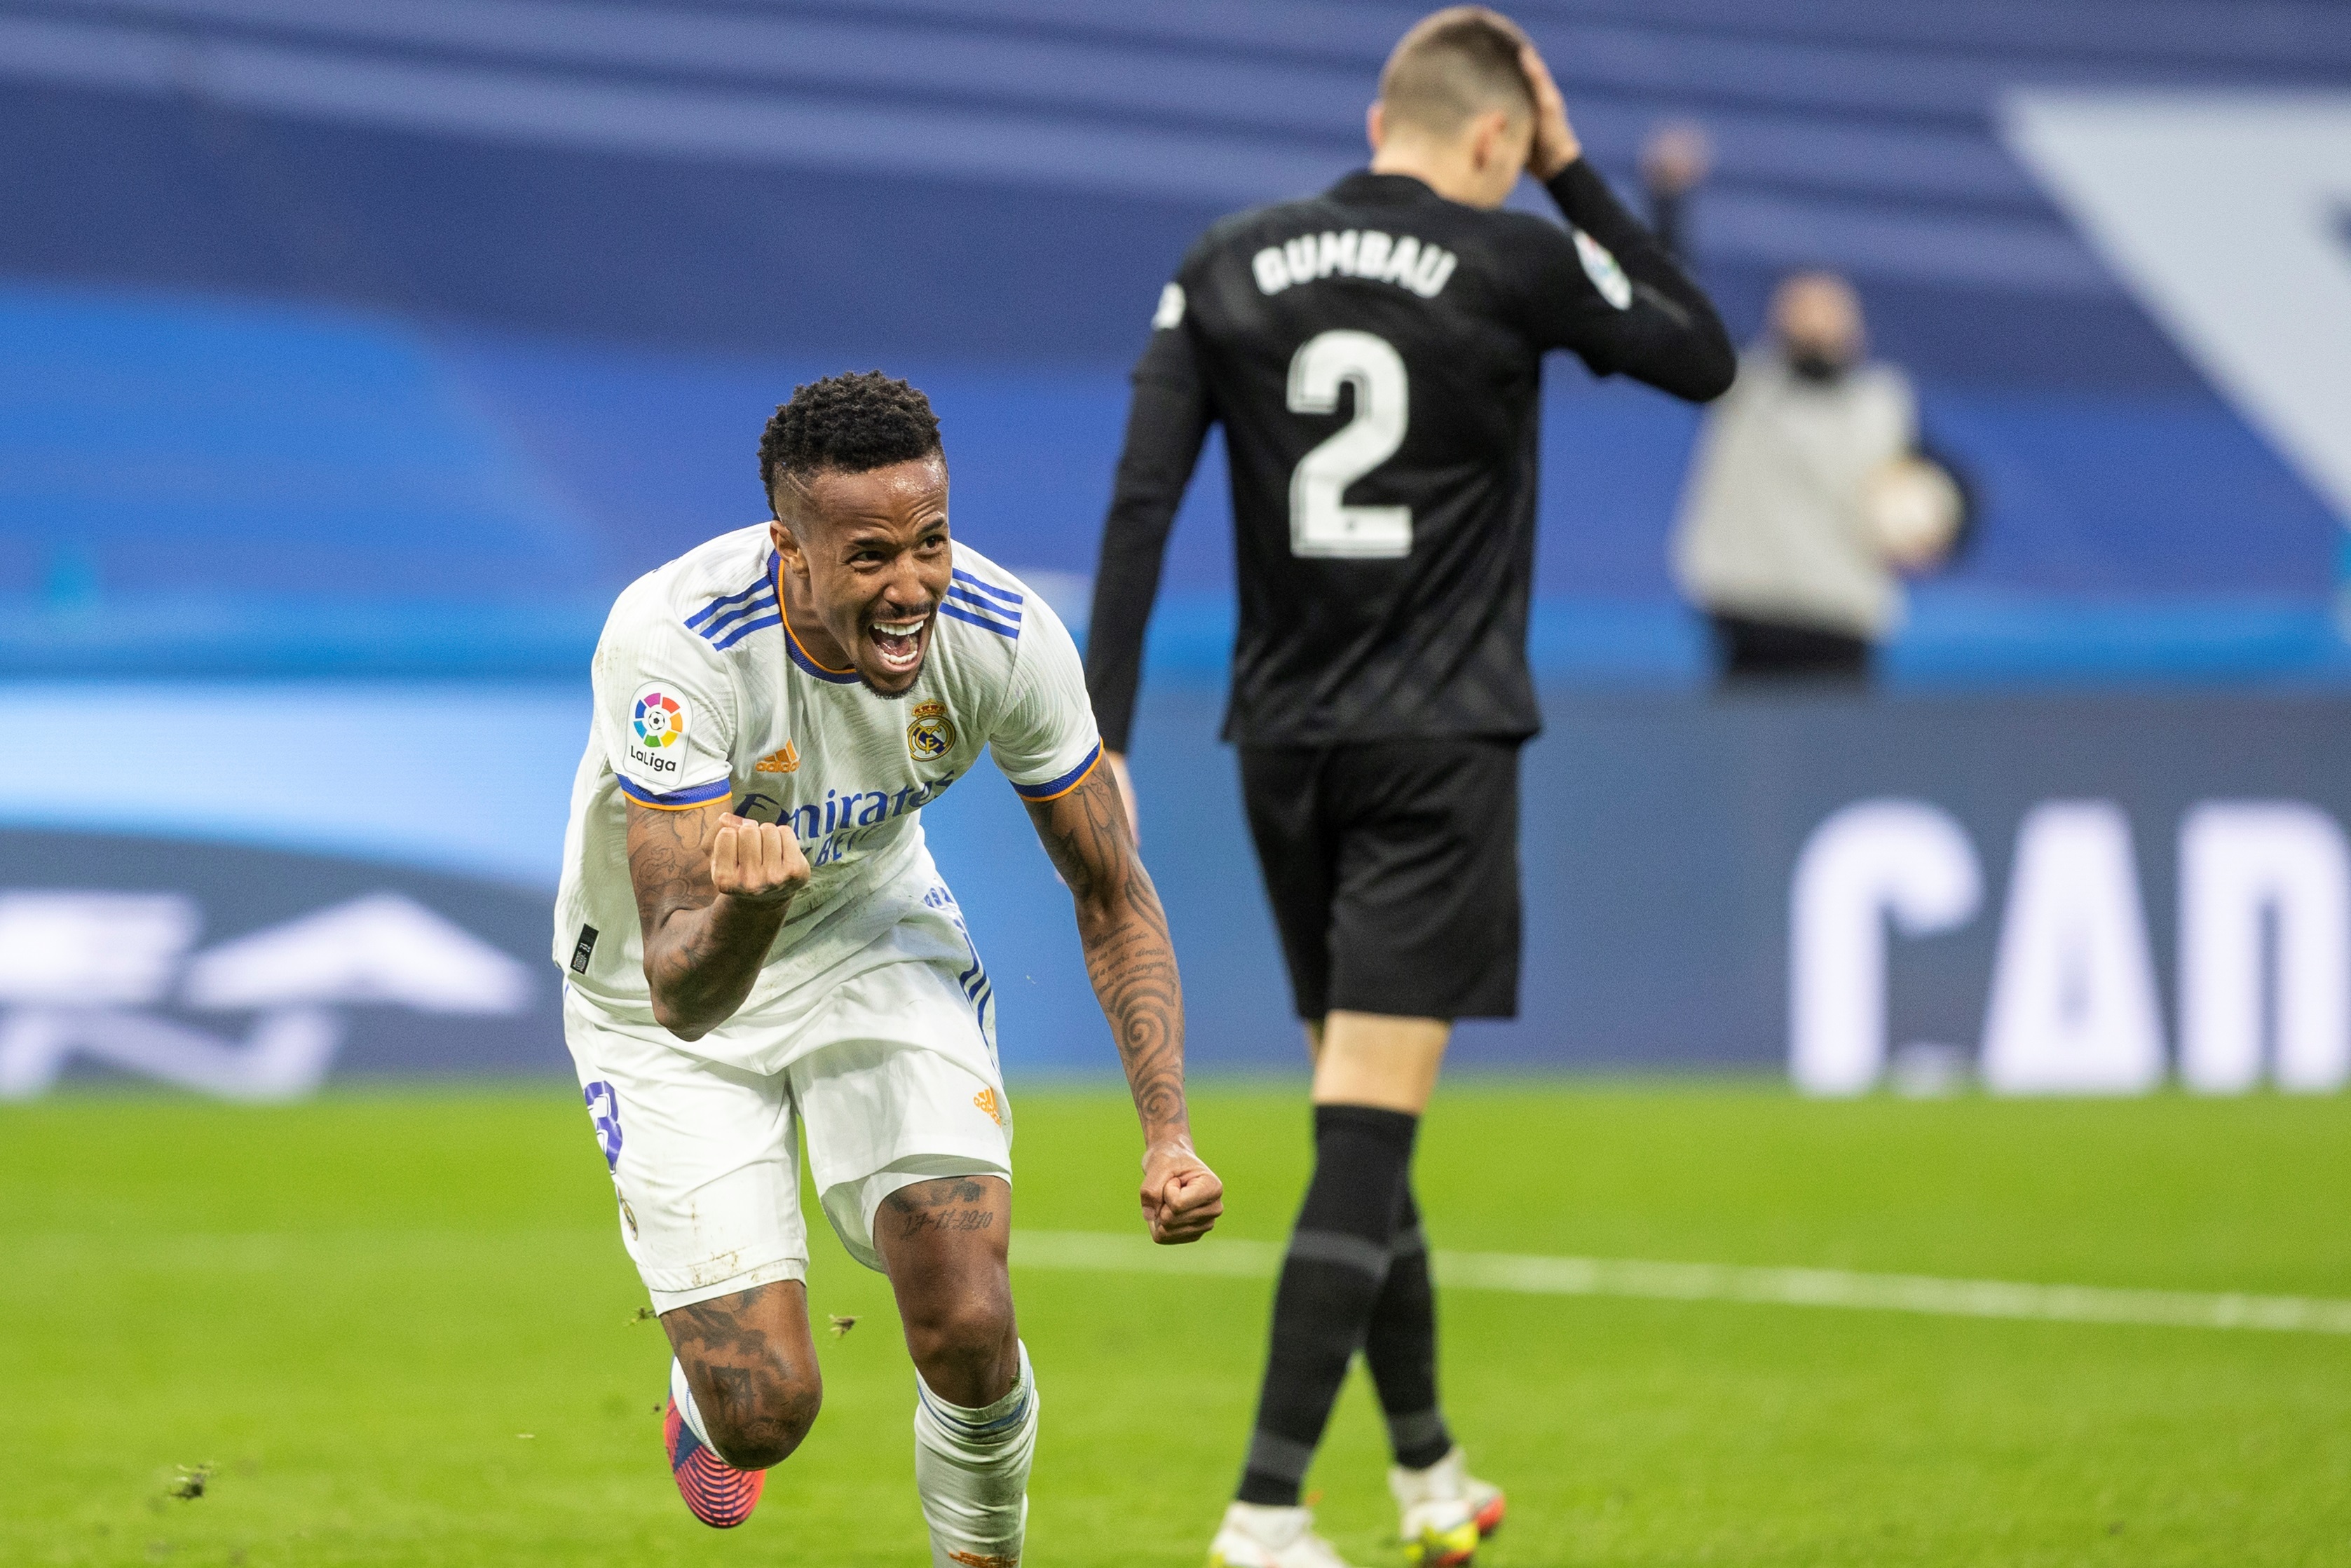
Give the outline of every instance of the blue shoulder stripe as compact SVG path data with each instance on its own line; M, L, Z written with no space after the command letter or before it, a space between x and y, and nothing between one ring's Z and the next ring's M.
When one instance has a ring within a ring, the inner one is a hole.
M942 601L937 612L988 630L1009 640L1017 640L1019 634L1018 625L1008 626L1000 622L972 612L955 601Z
M764 615L774 615L777 612L777 601L771 591L757 594L740 605L731 608L699 629L697 634L709 641L717 642L744 620Z
M1021 623L1023 614L1020 611L970 592L957 584L949 588L945 602L953 602L974 612L991 616L1007 625L1017 626Z
M704 623L721 612L769 588L769 581L764 575L760 580L737 592L714 600L695 614L685 620L684 624L690 629L699 630Z
M771 550L759 578L745 589L714 600L683 622L686 627L706 637L714 637L720 630L723 623L758 607L746 601L760 598L772 604L778 557Z
M713 645L717 650L724 651L754 632L781 624L781 615L774 607L772 601L762 602L759 608L763 612L752 619L737 622L723 635L713 635Z
M1024 602L1024 597L1019 592L989 583L960 569L954 569L951 575L954 579L1015 608Z

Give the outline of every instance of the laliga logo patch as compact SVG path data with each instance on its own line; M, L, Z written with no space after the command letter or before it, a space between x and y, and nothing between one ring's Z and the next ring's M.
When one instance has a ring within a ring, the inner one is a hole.
M687 721L686 710L676 697L666 695L656 688L641 693L634 705L632 722L636 736L646 746L655 748L666 747L682 739Z
M1584 270L1596 289L1610 305L1619 310L1628 309L1634 295L1631 283L1613 254L1581 230L1572 230L1574 244Z
M639 688L632 703L630 734L624 736L626 758L645 781L661 788L671 788L681 775L685 739L690 725L691 710L688 699L664 683L651 683Z
M956 734L944 702L933 700L917 704L913 710L914 717L907 729L907 741L910 756L918 762L936 761L946 756L955 747Z

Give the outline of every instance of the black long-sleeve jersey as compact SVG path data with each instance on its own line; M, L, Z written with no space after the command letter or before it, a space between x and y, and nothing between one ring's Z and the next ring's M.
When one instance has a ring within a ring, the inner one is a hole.
M1239 622L1225 737L1244 744L1318 744L1415 736L1531 737L1541 724L1525 650L1534 538L1541 359L1551 349L1573 350L1598 374L1625 373L1693 402L1719 396L1735 373L1735 353L1711 305L1581 160L1548 183L1571 229L1524 214L1457 204L1410 176L1356 172L1319 196L1236 214L1209 228L1164 291L1151 339L1134 372L1134 401L1105 530L1089 635L1088 680L1105 745L1125 749L1166 538L1210 423L1226 427L1238 579Z

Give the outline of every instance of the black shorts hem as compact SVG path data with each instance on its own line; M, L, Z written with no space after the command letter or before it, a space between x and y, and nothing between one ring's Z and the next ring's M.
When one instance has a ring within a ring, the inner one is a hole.
M1281 942L1296 1013L1309 1022L1334 1009L1374 1015L1456 1020L1517 1017L1522 919L1517 852L1519 742L1511 739L1420 739L1321 747L1243 747L1240 759L1249 825Z

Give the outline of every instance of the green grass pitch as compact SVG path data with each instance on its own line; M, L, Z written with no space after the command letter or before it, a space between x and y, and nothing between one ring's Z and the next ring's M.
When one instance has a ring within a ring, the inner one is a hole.
M774 1474L754 1520L726 1535L695 1525L674 1496L657 1442L666 1350L617 1240L607 1182L576 1093L547 1086L344 1094L291 1109L232 1109L157 1098L88 1095L0 1112L0 1563L10 1564L915 1564L927 1561L911 1485L911 1378L885 1290L813 1221L812 1309L861 1320L846 1338L820 1337L827 1407L805 1448ZM1456 1291L1442 1302L1449 1410L1479 1468L1511 1490L1512 1519L1480 1560L1494 1568L1611 1564L2337 1564L2351 1561L2351 1337L1973 1320L1873 1312ZM1463 1081L1443 1090L1424 1137L1420 1185L1434 1239L1445 1249L1837 1268L2124 1286L2351 1296L2351 1100L1807 1103L1758 1086L1613 1087ZM1016 1270L1016 1294L1045 1398L1029 1554L1035 1565L1197 1564L1244 1448L1270 1290L1266 1280ZM1017 1227L1098 1232L1133 1227L1133 1117L1115 1089L1019 1092ZM1195 1101L1199 1144L1229 1182L1231 1234L1278 1241L1304 1180L1306 1119L1298 1088L1206 1087ZM1361 1376L1351 1385L1314 1476L1323 1526L1364 1568L1395 1568L1380 1428ZM178 1465L220 1466L200 1500L165 1498Z

